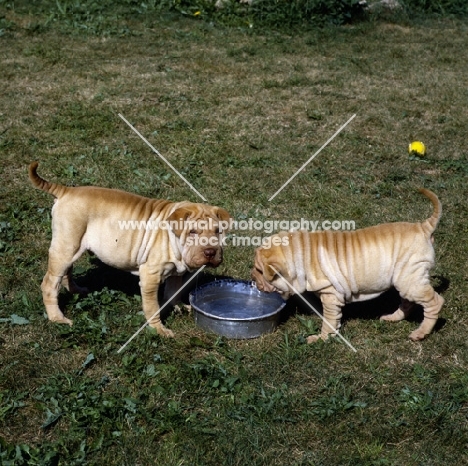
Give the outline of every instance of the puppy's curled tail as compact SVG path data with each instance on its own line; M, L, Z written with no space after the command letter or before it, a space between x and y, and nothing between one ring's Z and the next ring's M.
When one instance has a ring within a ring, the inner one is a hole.
M65 186L54 183L51 183L41 178L37 173L38 162L32 162L29 166L29 177L32 183L35 187L44 191L52 195L57 198L60 198L65 192L68 188Z
M434 209L431 217L425 220L422 224L424 229L429 236L434 232L442 214L442 206L436 194L429 190L424 188L422 188L418 191L429 198L432 203Z

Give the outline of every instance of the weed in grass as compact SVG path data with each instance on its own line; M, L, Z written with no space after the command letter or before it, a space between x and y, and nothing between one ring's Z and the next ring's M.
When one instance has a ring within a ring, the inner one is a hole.
M21 408L25 406L25 402L20 401L27 396L27 392L19 393L15 399L11 399L10 393L6 392L2 392L4 393L0 393L0 402L1 406L0 411L0 420L4 419L16 410Z

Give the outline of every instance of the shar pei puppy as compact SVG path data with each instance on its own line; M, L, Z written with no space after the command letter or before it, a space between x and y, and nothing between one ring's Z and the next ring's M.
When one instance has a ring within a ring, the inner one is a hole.
M41 285L43 300L49 320L71 325L72 321L64 316L58 305L58 295L61 285L73 293L86 293L86 289L78 287L72 280L72 264L86 251L90 251L106 264L139 275L143 310L148 323L161 335L173 337L173 333L163 325L159 316L158 291L160 284L171 276L180 276L187 271L191 272L205 265L216 267L223 261L223 237L222 226L229 224L230 216L223 208L197 203L150 199L123 191L92 186L78 187L68 187L44 180L37 173L38 162L32 162L29 167L29 176L33 185L55 197L52 213L52 237L49 254L47 271Z
M255 253L255 264L251 274L259 289L268 292L277 291L286 299L293 293L313 292L320 297L323 307L323 323L320 335L309 336L308 343L315 342L320 338L325 340L339 329L342 315L342 307L347 303L363 301L374 298L392 287L396 288L402 299L399 309L392 314L382 316L381 320L400 321L407 317L414 302L421 305L424 311L424 318L420 326L408 336L413 341L421 340L430 334L434 327L444 300L431 286L429 273L434 264L433 233L441 217L442 209L440 201L434 193L426 189L419 191L431 200L433 207L433 215L421 223L400 222L383 224L353 231L303 231L281 232L270 237L266 246L259 247Z

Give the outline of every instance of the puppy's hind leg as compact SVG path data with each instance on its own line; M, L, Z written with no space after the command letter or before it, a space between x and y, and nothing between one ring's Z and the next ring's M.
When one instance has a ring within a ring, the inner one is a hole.
M386 321L397 322L408 318L414 305L414 303L402 298L401 303L398 309L394 313L386 315L381 315L380 320Z
M78 294L82 296L86 296L89 292L88 288L77 285L73 278L73 264L67 271L62 280L62 284L70 293L74 294Z
M404 300L421 305L424 311L424 317L422 322L418 329L414 330L409 336L410 340L417 341L422 340L431 333L437 321L440 310L444 302L443 297L438 294L429 283L429 278L428 273L424 273L419 276L417 282L413 281L410 286L406 283L395 284L395 286Z
M43 279L41 286L43 300L49 321L71 325L72 325L72 321L64 316L58 305L58 296L62 281L63 276L60 272L59 275L55 275L49 269Z
M444 303L444 298L436 292L429 284L420 289L420 295L415 298L415 302L423 306L424 310L424 317L422 322L418 329L414 330L409 336L410 339L414 341L418 341L423 339L431 333L437 321L439 313Z
M62 282L65 286L70 287L70 282L72 266L73 262L79 258L83 251L79 247L74 247L69 245L65 248L59 248L53 240L49 253L48 269L43 279L41 286L44 304L46 308L48 319L53 322L62 323L72 325L72 321L64 316L58 305L58 296Z

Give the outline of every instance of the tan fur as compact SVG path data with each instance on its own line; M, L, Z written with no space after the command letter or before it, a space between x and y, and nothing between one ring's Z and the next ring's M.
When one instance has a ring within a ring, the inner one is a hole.
M432 235L442 214L442 207L436 195L428 190L419 190L432 201L434 211L430 218L421 223L389 223L354 231L281 232L271 237L269 243L280 244L269 248L261 247L256 250L252 277L260 290L270 292L276 290L286 298L293 293L287 281L300 293L307 291L315 292L321 298L325 320L337 330L340 326L341 310L345 303L367 300L375 297L394 286L401 295L402 305L394 314L382 316L382 320L397 321L407 317L412 303L420 304L424 309L424 319L419 328L412 332L409 337L414 341L423 339L432 331L444 300L430 285L429 272L434 264L434 252L432 244ZM311 336L307 341L312 342L319 338L326 339L332 331L329 325L324 322L320 336Z
M62 284L71 292L86 292L74 283L71 275L73 263L88 249L106 264L139 275L144 315L151 325L162 335L173 336L172 332L164 327L159 317L157 295L160 284L170 276L181 275L185 272L195 270L204 265L216 267L222 262L221 233L218 228L219 220L228 221L230 217L227 211L218 207L195 203L151 199L122 191L97 187L68 187L46 181L37 174L38 162L32 162L29 167L29 176L34 186L56 197L52 211L52 240L49 252L48 268L41 285L45 307L50 321L71 324L73 322L64 316L58 305L58 294ZM126 229L119 226L119 221L204 221L206 228L199 228L200 224L196 225L196 231L188 227L169 229L156 228ZM204 245L192 243L202 238L208 242Z

